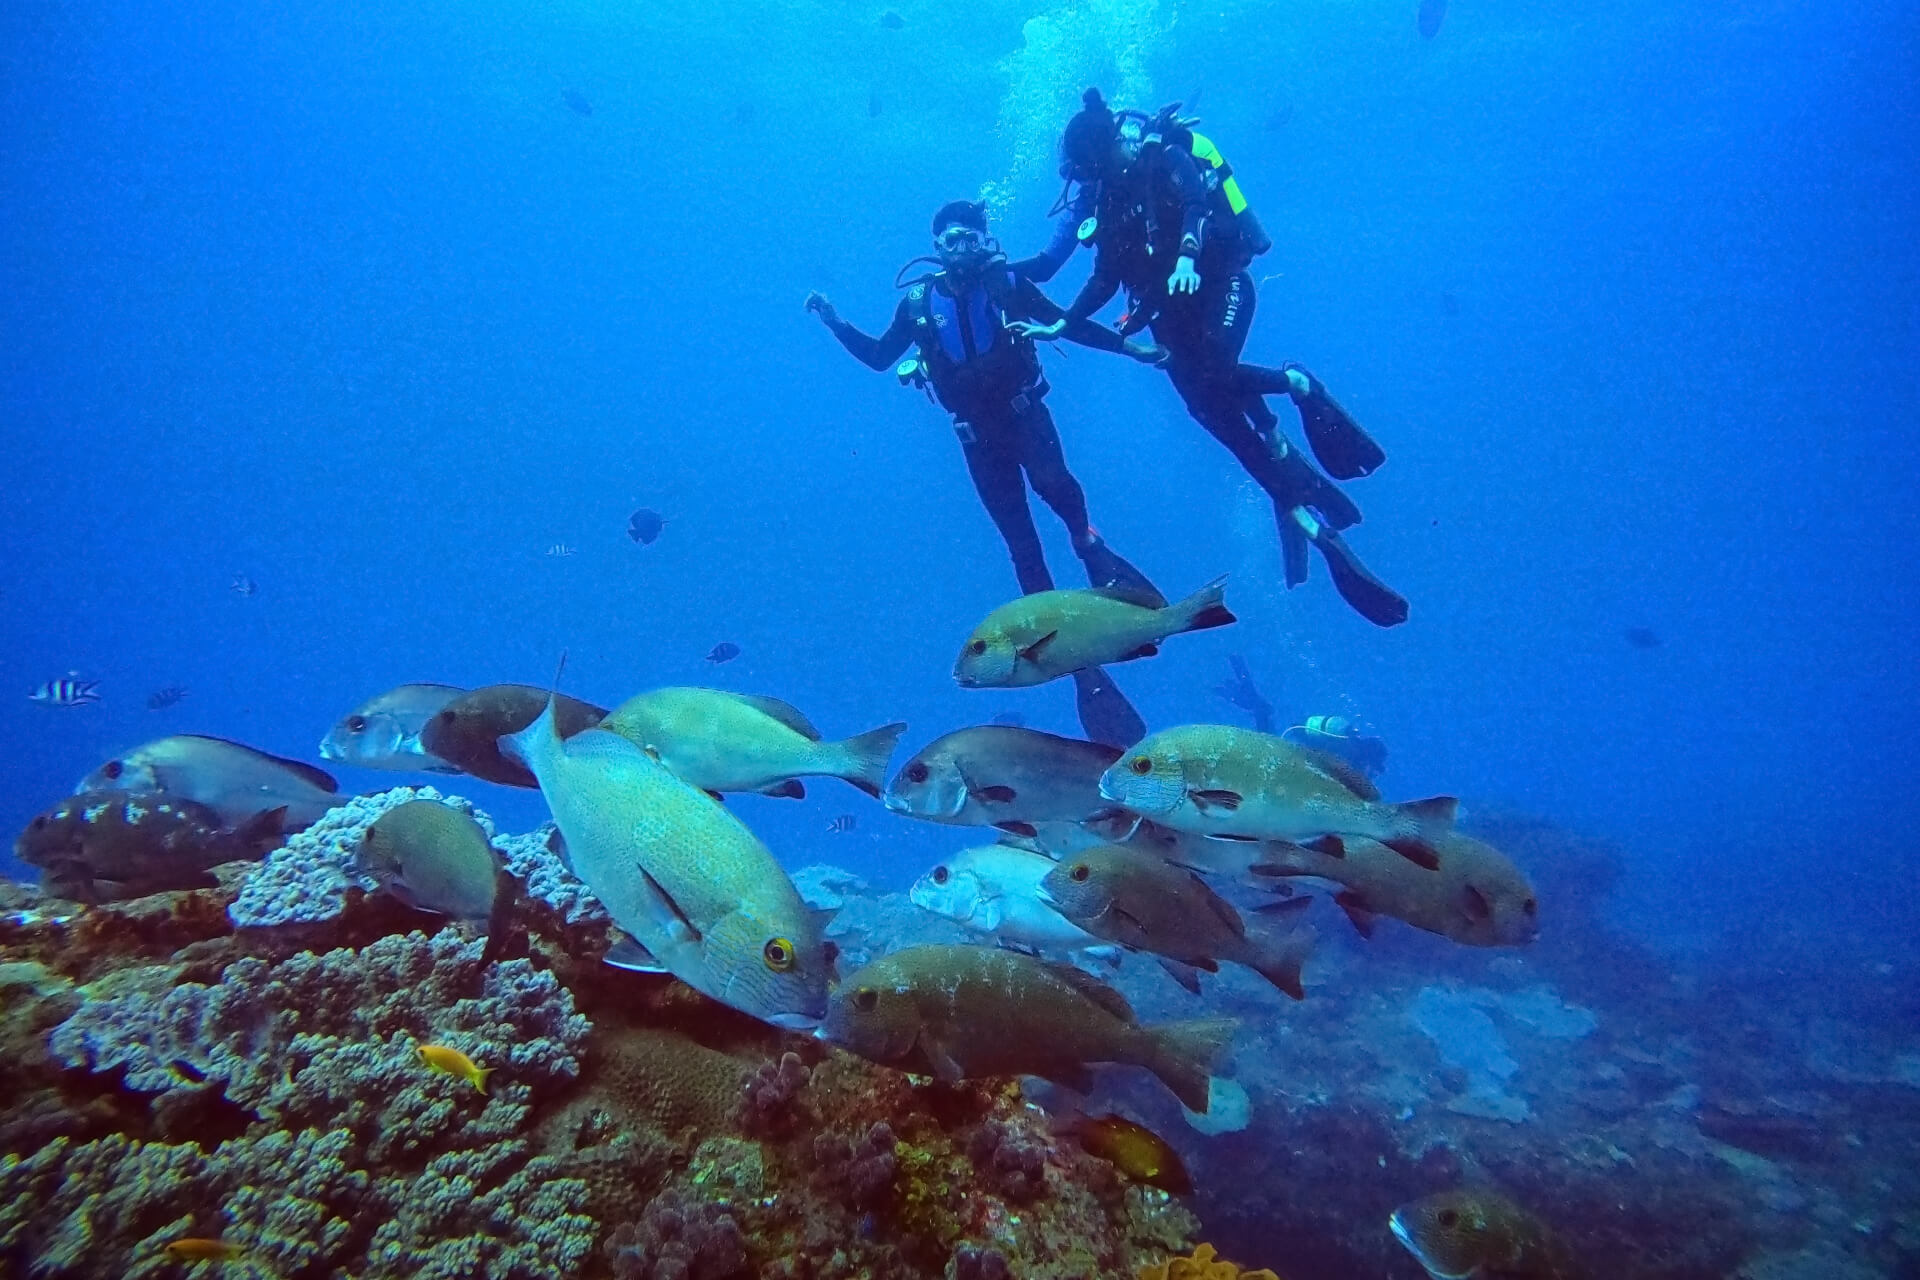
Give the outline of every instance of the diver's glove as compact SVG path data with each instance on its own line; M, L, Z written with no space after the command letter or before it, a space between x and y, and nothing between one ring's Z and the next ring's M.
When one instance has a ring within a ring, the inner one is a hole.
M1170 295L1195 293L1199 288L1202 280L1195 269L1194 258L1182 254L1178 259L1174 270L1168 281L1168 290Z

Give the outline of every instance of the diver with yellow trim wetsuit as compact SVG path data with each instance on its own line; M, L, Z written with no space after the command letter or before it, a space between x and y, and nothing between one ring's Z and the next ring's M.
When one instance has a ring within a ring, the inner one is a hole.
M1061 142L1062 173L1089 213L1076 230L1076 240L1096 248L1095 271L1067 313L1070 320L1092 316L1124 286L1131 302L1123 333L1151 326L1155 339L1169 350L1168 373L1193 417L1231 451L1274 502L1288 587L1307 580L1308 546L1318 547L1344 600L1375 625L1396 626L1408 616L1407 602L1370 572L1339 534L1362 519L1358 507L1279 435L1262 396L1285 393L1297 404L1309 442L1328 469L1344 480L1368 474L1384 461L1384 454L1305 369L1294 363L1275 369L1240 361L1257 300L1248 265L1269 244L1217 149L1169 109L1156 117L1109 110L1097 89L1088 89ZM1059 326L1027 326L1033 337L1053 337ZM1057 257L1052 244L1038 259Z
M1021 590L1029 594L1054 588L1030 509L1026 488L1031 487L1065 524L1092 586L1123 588L1136 595L1160 595L1143 574L1110 548L1091 525L1083 488L1068 469L1057 430L1043 399L1049 390L1033 342L1015 322L1057 323L1068 340L1149 363L1164 361L1166 352L1084 319L1074 321L1008 264L988 229L985 206L957 200L940 208L933 221L935 257L917 259L899 274L924 261L938 268L901 283L906 290L885 333L872 337L840 318L830 301L815 291L805 303L850 353L873 370L888 370L913 345L918 354L895 369L904 384L923 386L951 415L976 492L1007 546ZM1090 736L1125 747L1144 737L1145 725L1104 674L1097 670L1075 678L1083 722Z

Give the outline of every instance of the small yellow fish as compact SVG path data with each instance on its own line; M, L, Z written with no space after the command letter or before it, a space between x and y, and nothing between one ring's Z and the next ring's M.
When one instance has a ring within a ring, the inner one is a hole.
M1191 1195L1194 1189L1189 1174L1179 1156L1165 1140L1143 1126L1117 1114L1109 1113L1100 1117L1068 1116L1055 1124L1056 1131L1073 1138L1089 1153L1112 1164L1131 1180L1181 1196Z
M421 1062L434 1072L451 1075L469 1082L481 1093L486 1094L486 1078L496 1069L480 1067L461 1051L443 1045L421 1045L416 1049Z
M172 1261L183 1262L208 1261L230 1261L242 1256L245 1252L240 1246L220 1239L188 1237L172 1241L164 1247L163 1251Z

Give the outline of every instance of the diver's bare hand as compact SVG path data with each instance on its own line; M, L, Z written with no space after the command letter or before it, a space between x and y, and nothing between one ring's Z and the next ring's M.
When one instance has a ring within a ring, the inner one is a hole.
M1164 345L1145 343L1130 340L1123 343L1122 349L1125 354L1136 361L1156 367L1165 365L1170 357L1170 350Z
M1006 327L1017 337L1042 340L1051 340L1059 336L1066 327L1066 321L1063 319L1047 325L1040 325L1029 321L1017 320L1009 322Z
M1201 280L1195 269L1194 261L1191 257L1182 255L1177 261L1175 269L1168 281L1169 294L1190 294L1196 292L1200 286Z
M822 294L817 291L810 291L805 301L805 310L818 316L824 324L831 325L838 319L837 313L832 303Z

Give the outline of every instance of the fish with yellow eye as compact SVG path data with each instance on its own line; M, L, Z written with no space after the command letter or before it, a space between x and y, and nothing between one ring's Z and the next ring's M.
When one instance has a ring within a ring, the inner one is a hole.
M428 1044L417 1047L416 1052L421 1062L431 1071L452 1076L469 1082L482 1094L486 1093L486 1079L496 1068L481 1068L464 1053L448 1046Z

